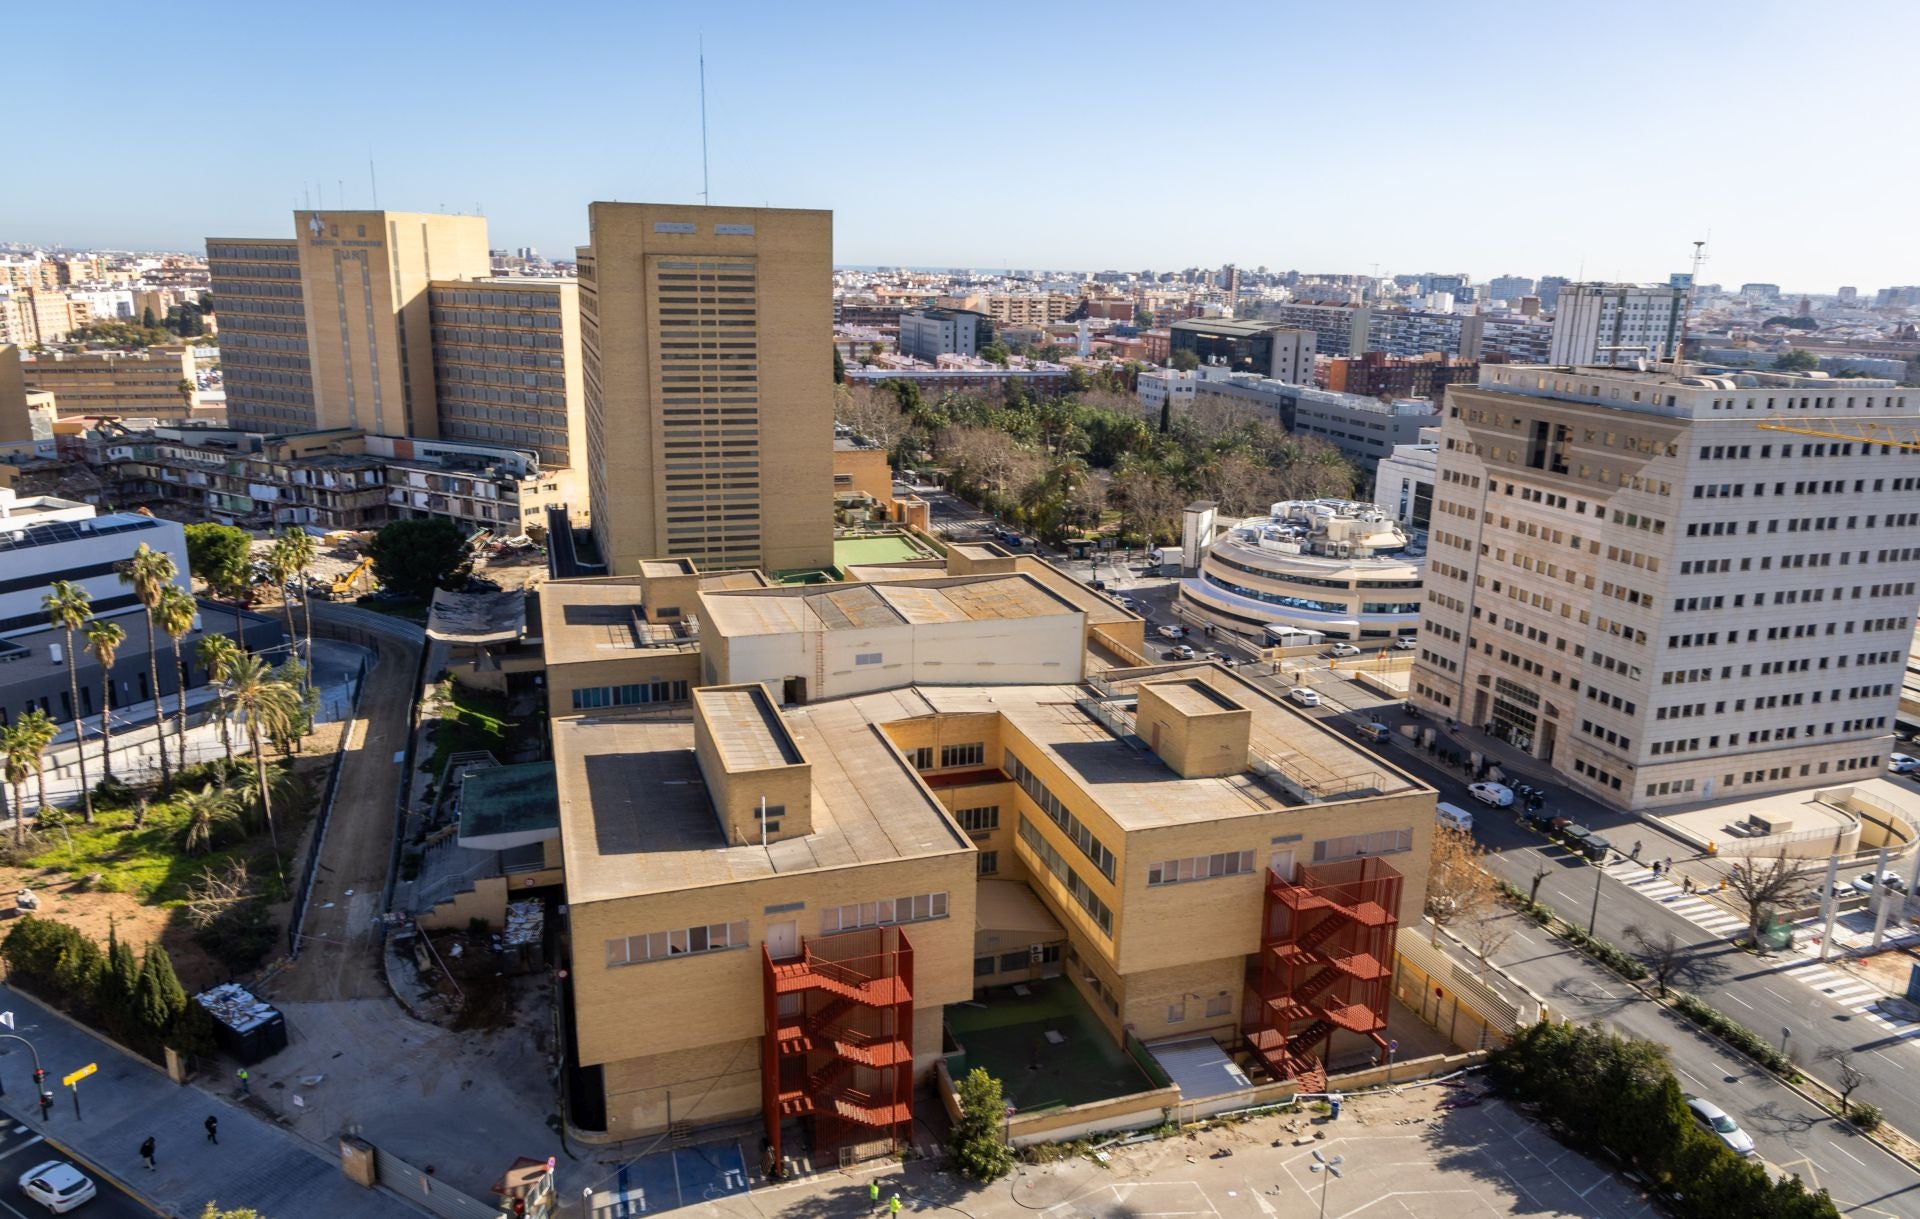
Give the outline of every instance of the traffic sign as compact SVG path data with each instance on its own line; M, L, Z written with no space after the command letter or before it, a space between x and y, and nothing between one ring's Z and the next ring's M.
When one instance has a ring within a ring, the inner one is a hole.
M0 1012L0 1024L10 1030L15 1028L15 1022L14 1013L11 1010Z
M75 1071L63 1077L62 1081L63 1085L71 1087L79 1081L97 1072L97 1063L91 1063L86 1066Z

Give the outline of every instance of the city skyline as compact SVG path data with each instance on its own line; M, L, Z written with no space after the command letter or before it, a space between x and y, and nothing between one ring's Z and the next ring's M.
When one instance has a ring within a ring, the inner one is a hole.
M1168 269L1220 263L1356 273L1449 270L1654 282L1685 268L1692 240L1711 237L1708 281L1770 280L1800 293L1920 281L1920 254L1894 241L1913 174L1876 147L1872 124L1835 121L1847 91L1800 95L1773 82L1877 82L1856 104L1885 114L1915 90L1896 59L1920 17L1895 6L1853 5L1851 20L1873 39L1807 40L1787 7L1626 8L1597 30L1576 14L1532 14L1501 26L1410 7L1388 22L1249 7L1203 28L1155 29L1157 74L1100 73L1133 61L1155 10L1118 5L1090 24L1076 14L1021 11L1019 29L946 27L857 8L819 17L746 4L688 14L580 6L536 17L484 5L459 26L349 5L340 18L214 6L185 45L206 70L207 133L192 148L157 139L68 166L57 186L25 174L0 185L8 238L46 245L198 250L206 234L276 231L295 207L372 207L395 209L486 214L497 244L567 257L584 242L591 201L699 202L702 195L698 47L705 40L712 203L833 209L843 265ZM1845 224L1810 226L1801 184L1811 158L1840 167ZM151 70L129 39L90 48L108 77ZM103 124L114 102L86 93L62 97L67 127ZM14 23L24 42L59 42L72 32L42 9ZM901 72L920 77L939 57L948 64L946 88L897 89ZM1276 47L1276 60L1226 58L1223 28L1236 48ZM493 64L518 87L465 92ZM503 62L502 47L559 47L551 67L529 52ZM148 185L138 210L123 206L130 178ZM1727 121L1742 105L1766 122Z

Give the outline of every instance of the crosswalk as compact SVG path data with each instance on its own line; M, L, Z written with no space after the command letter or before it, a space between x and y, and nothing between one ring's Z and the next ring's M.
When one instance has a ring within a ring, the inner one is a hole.
M1717 936L1735 936L1747 930L1744 921L1723 908L1685 891L1683 886L1655 873L1646 865L1624 857L1605 866L1608 874L1647 898L1658 902L1671 911Z
M1920 1022L1885 1015L1871 1009L1884 998L1884 993L1878 986L1847 974L1829 965L1816 963L1787 969L1783 971L1872 1023L1893 1033L1902 1039L1920 1035Z

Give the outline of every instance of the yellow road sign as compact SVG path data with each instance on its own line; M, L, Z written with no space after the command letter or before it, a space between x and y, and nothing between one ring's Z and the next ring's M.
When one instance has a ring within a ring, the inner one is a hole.
M79 1081L97 1072L97 1063L91 1063L86 1066L75 1071L63 1077L63 1085L71 1087Z

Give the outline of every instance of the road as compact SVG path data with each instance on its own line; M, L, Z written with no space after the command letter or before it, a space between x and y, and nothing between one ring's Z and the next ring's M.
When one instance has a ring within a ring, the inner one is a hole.
M48 1160L62 1160L74 1163L94 1181L98 1192L94 1200L84 1204L80 1212L90 1219L151 1219L153 1212L54 1139L43 1137L16 1120L9 1105L0 1106L0 1183L0 1219L43 1219L48 1212L27 1198L18 1184L20 1175Z

